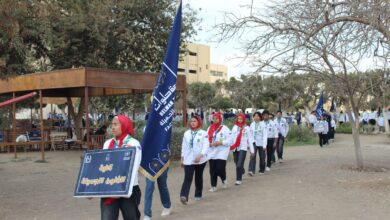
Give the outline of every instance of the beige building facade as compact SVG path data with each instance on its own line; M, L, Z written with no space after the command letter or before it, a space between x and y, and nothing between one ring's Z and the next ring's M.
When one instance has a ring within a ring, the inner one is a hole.
M218 80L223 80L228 81L228 69L226 66L218 64L210 64L210 47L206 45L191 43L187 43L186 53L180 58L178 68L178 73L186 76L187 83L190 84L196 82L204 82L213 83Z

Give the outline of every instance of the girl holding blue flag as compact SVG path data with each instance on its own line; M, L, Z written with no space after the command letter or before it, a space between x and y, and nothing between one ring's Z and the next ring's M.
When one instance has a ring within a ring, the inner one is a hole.
M181 155L181 165L184 169L185 174L184 181L181 188L180 197L181 202L186 205L188 201L188 197L194 174L195 174L195 200L197 201L201 200L202 196L203 184L203 172L206 164L207 158L206 154L209 148L208 136L205 130L201 129L201 119L197 116L192 116L189 123L190 129L185 132L183 137Z
M124 220L140 220L140 213L138 207L140 203L141 196L141 192L138 183L138 173L133 180L133 186L132 193L130 198L101 198L101 220L117 220L119 216L119 211L121 211ZM138 171L140 165L141 159L141 147L139 141L131 136L135 134L131 120L127 117L123 115L118 115L113 118L111 126L112 132L114 138L107 140L104 144L103 149L111 149L125 147L132 147L136 148L136 152L134 164L135 168L134 170Z
M239 113L236 118L235 123L232 129L232 139L235 140L234 144L230 146L230 150L233 150L234 161L236 165L236 180L235 185L241 185L242 181L242 177L245 172L244 165L246 154L249 147L251 158L254 153L253 141L251 135L249 126L246 125L246 117L243 113Z
M230 134L230 129L226 126L222 124L222 117L220 113L216 112L213 116L213 123L207 130L210 147L208 153L210 172L211 187L210 192L215 192L217 189L217 181L219 176L221 179L223 184L223 188L227 188L226 171L226 161L228 157L230 150L229 146L231 145Z

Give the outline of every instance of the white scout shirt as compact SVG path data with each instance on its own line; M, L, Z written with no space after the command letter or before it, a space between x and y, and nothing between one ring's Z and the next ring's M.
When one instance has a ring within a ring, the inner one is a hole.
M337 126L335 121L333 118L331 121L331 127L335 129L336 129Z
M264 119L265 126L266 124L267 132L267 138L278 138L278 133L276 125L272 120L269 120L265 121Z
M140 143L139 142L139 141L131 137L127 144L126 143L126 147L136 147L136 152L134 164L134 169L138 171L139 170L140 165L141 161L142 152ZM103 146L103 149L109 149L109 146L112 140L114 140L114 138L113 138L106 141ZM135 175L135 176L133 180L134 182L133 186L135 186L139 184L138 179L138 172ZM125 140L127 138L126 136Z
M254 152L253 141L249 126L246 126L246 124L243 128L240 145L234 150L237 151L241 151L239 150L247 151L248 147L253 155ZM232 140L232 144L234 144L240 132L240 128L236 125L234 125L232 129L232 136L231 134Z
M276 125L278 134L280 134L285 138L286 138L289 130L289 126L285 118L279 118L281 119L276 118L274 121L274 122Z
M207 153L208 159L216 159L227 160L230 151L231 141L231 134L230 130L227 126L223 125L221 125L220 129L218 128L214 133L212 137L212 142L218 141L222 142L222 145L216 146L211 146L209 147L209 151ZM211 128L208 128L207 132L208 134L208 130Z
M209 142L207 132L202 129L198 129L197 131L187 130L184 134L182 143L181 156L183 159L183 164L186 165L191 165L195 164L195 159L198 155L202 154L203 156L198 164L202 164L206 162L207 160L207 154L209 147Z
M310 114L309 118L309 122L312 124L315 124L317 120L316 116L314 114Z
M250 130L252 138L253 138L253 144L254 142L256 146L260 146L264 148L262 149L265 149L267 144L267 131L265 123L262 121L257 122L253 121L250 126Z

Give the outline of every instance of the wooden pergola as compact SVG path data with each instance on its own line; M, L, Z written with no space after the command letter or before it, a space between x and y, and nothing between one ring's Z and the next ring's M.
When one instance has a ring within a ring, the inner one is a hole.
M153 92L157 80L158 74L148 73L129 72L105 69L93 68L86 68L68 69L39 73L35 73L23 75L7 79L0 80L0 96L11 96L16 97L36 90L39 94L40 106L41 147L42 155L42 160L44 160L44 153L43 132L44 126L43 122L42 101L42 97L66 97L69 101L73 97L84 97L84 105L87 112L90 98L96 96L109 96L142 93L149 93ZM186 125L186 79L184 75L178 75L176 89L182 96L183 124ZM87 142L87 146L90 146L90 126L89 117L86 117ZM16 126L15 117L16 108L14 102L13 107L13 130ZM68 101L68 110L74 106ZM70 123L70 115L68 112L68 119Z

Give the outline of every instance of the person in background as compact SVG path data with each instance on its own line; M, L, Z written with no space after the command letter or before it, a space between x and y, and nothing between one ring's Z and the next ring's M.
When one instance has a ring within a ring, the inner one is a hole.
M339 119L339 123L340 125L346 122L346 118L344 113L342 112L344 111L340 111Z
M229 154L231 142L231 133L228 127L222 124L222 115L217 111L213 116L213 123L207 130L210 146L208 153L210 172L211 189L209 191L214 193L217 189L217 182L219 176L223 184L223 188L227 188L226 169L226 162Z
M389 106L387 113L387 118L389 126L390 126L390 108Z
M300 111L298 110L297 110L295 118L298 126L302 125L301 124L302 115Z
M316 115L316 111L312 111L309 117L309 119L310 127L313 128L315 123L316 123L317 119Z
M157 179L157 184L159 189L160 199L161 202L163 207L163 212L162 210L161 216L166 216L170 215L172 209L169 191L167 183L168 173L169 168L168 167ZM155 187L155 181L153 181L147 178L145 178L145 187L144 208L144 220L151 220L152 218L152 203L153 195ZM149 115L145 116L145 120L148 120ZM145 132L146 126L145 126L143 130L143 132Z
M267 144L267 130L265 124L261 119L262 118L260 113L256 111L253 115L253 121L250 126L250 132L252 137L254 149L254 156L250 159L248 171L249 170L248 174L252 177L255 173L256 161L256 152L259 152L259 174L263 176L265 169L265 151Z
M378 118L378 122L379 132L385 132L385 123L384 125L385 121L384 123L383 113L380 113L379 117Z
M134 179L132 193L130 198L102 198L100 203L101 211L101 220L117 220L119 216L119 211L121 211L124 220L140 220L140 213L138 207L140 203L141 197L141 192L138 183L138 173ZM141 158L141 147L139 141L133 137L134 133L133 125L130 119L123 115L113 117L111 127L114 138L107 140L104 144L103 149L112 149L126 147L132 147L136 148L136 153L134 165L137 172L140 166Z
M368 120L370 127L370 132L373 132L375 130L376 122L376 116L375 109L372 109L370 113L368 115Z
M327 142L328 131L329 131L328 123L325 119L323 115L321 115L319 119L314 126L314 132L317 133L318 133L319 139L319 143L320 147L323 147Z
M201 119L198 117L192 117L189 122L190 129L185 132L183 137L181 153L181 165L184 169L185 177L181 189L180 196L180 200L183 204L187 204L190 190L194 174L195 174L195 200L197 201L201 200L202 196L203 184L203 172L206 164L207 158L207 154L209 147L209 142L207 133L201 127Z
M236 165L236 180L235 185L241 185L242 181L242 177L245 172L244 165L246 154L249 147L250 151L251 158L254 153L253 141L251 135L249 126L246 125L246 117L244 113L239 113L236 118L235 123L232 129L232 140L235 142L229 147L233 152L234 161Z
M287 119L282 118L282 112L283 111L279 110L277 112L276 118L274 121L276 125L278 134L277 145L277 152L278 160L281 164L283 161L283 151L284 143L287 139L288 132L289 130L289 126L286 120Z
M272 163L272 155L274 155L277 144L277 140L278 136L277 128L275 124L271 119L270 121L270 114L268 110L264 110L263 113L263 120L265 124L267 131L267 147L266 145L267 153L267 158L266 171L270 171L270 170Z
M330 140L334 141L335 137L335 132L337 127L337 123L335 121L333 117L332 116L331 120L329 132L329 136Z

